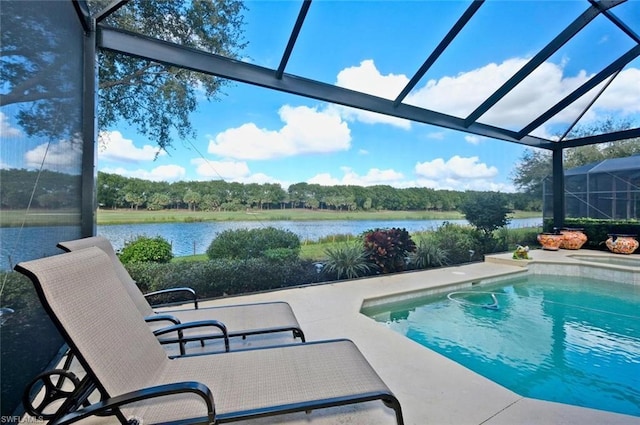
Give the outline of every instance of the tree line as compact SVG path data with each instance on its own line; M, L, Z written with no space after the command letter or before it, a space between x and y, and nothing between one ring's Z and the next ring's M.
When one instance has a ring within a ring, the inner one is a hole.
M292 184L287 191L278 183L242 183L219 180L209 181L181 181L172 183L152 181L102 172L98 172L96 187L99 208L140 210L187 209L194 211L240 211L250 209L299 209L345 211L369 211L382 210L405 211L456 211L471 195L485 192L467 192L414 187L400 189L385 185L363 187L347 185L329 186L305 183ZM75 195L79 182L79 176L47 171L38 178L38 172L21 169L0 169L0 179L2 186L0 201L2 209L26 209L31 200L31 208L69 208L78 207L79 199ZM527 195L516 193L504 193L504 198L511 209L536 211L540 203ZM32 198L32 191L37 180L37 187Z
M428 188L396 188L386 185L368 186L368 187L348 185L325 186L303 182L290 185L286 190L278 183L249 183L227 182L222 180L206 181L154 182L136 178L128 178L119 175L99 172L97 181L98 203L101 208L123 208L155 210L166 209L184 209L206 211L239 211L249 209L300 209L344 211L368 211L375 210L410 211L450 211L457 210L467 198L470 192L446 190L436 190ZM524 210L534 210L540 204L524 194L504 194L509 204L513 209Z

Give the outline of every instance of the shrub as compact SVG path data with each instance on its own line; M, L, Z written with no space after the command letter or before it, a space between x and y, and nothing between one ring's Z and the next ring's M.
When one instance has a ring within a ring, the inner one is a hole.
M449 263L448 255L447 251L436 244L433 237L428 237L420 240L418 244L415 252L410 254L410 262L414 268L421 269L444 266Z
M41 309L41 305L36 293L33 285L30 279L24 275L20 273L12 271L0 271L0 280L3 286L0 301L0 306L12 309L16 311L25 309L32 310Z
M267 228L227 230L220 233L211 243L207 250L207 256L211 259L225 258L232 259L244 259L261 257L265 256L267 251L278 249L286 249L290 251L286 256L298 258L300 250L300 239L296 234L288 230L271 227L265 227ZM282 255L282 250L280 253L274 255Z
M476 193L467 196L467 200L459 206L460 211L464 214L467 221L483 233L484 239L489 239L491 234L497 229L506 226L511 220L506 216L513 211L507 205L507 199L502 193L488 192Z
M144 292L153 291L174 287L185 286L193 288L198 294L199 298L207 298L261 291L298 285L314 282L318 278L313 264L309 261L296 260L290 261L275 261L263 257L248 259L220 259L198 262L174 262L166 264L143 263L129 264L125 267Z
M389 229L376 229L364 233L364 246L368 259L372 262L384 273L396 272L404 270L408 254L416 250L416 246L411 237L406 229L393 228Z
M171 244L166 240L159 236L153 238L141 235L130 241L126 242L119 254L120 261L124 264L145 262L168 263L173 257Z
M368 259L365 251L359 243L345 243L334 247L330 247L325 249L326 260L324 264L323 272L328 274L335 275L338 280L344 275L348 280L369 274L374 266Z
M273 261L294 261L298 258L299 254L299 250L288 248L271 248L273 249L268 249L263 252L263 256L267 259Z
M347 233L345 234L334 234L321 237L318 239L318 243L329 243L344 242L348 242L353 240L357 238L353 234Z
M448 253L449 264L458 264L468 262L474 258L478 259L482 255L481 251L482 245L480 241L479 235L477 230L469 226L462 226L448 222L444 222L439 228L434 231L432 235L434 244ZM472 258L471 251L474 252L475 257Z
M523 246L529 246L531 247L538 246L537 235L541 232L540 228L531 227L529 228L519 228L515 229L505 228L498 229L496 233L499 240L501 241L502 251L510 251L515 250L518 245Z

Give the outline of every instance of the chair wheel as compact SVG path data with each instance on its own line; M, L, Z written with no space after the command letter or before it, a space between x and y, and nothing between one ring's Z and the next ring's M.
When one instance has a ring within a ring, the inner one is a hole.
M71 398L79 386L80 381L75 374L66 370L58 369L54 369L38 375L27 385L24 392L22 401L26 412L31 416L46 420L53 419L58 410L67 398ZM44 393L40 396L41 388Z

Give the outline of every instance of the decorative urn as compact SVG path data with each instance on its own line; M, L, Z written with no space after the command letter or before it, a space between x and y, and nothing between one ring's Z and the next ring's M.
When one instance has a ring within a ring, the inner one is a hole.
M542 249L546 250L557 251L559 248L565 236L559 233L554 233L544 232L537 235L537 240L542 245Z
M611 252L619 254L632 254L638 247L640 243L635 239L637 235L625 234L610 234L608 238L605 243L607 247Z
M579 228L564 228L559 232L564 236L560 245L561 249L577 250L581 248L587 240L587 236L583 233L583 229Z

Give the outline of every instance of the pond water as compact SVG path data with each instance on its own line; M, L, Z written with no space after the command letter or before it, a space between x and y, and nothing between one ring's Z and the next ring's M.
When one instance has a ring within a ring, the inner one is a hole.
M97 226L97 234L108 238L117 250L122 248L126 241L134 239L138 234L152 237L161 236L170 242L175 256L203 254L217 234L230 229L245 228L249 229L270 226L289 230L297 234L302 240L315 241L330 235L349 234L356 236L369 229L397 227L407 229L410 233L435 229L442 225L444 220L399 220L389 221L367 220L327 220L323 221L273 221L269 222L249 221L174 223L132 224ZM10 270L16 263L62 252L55 247L58 242L79 238L79 228L75 226L52 227L0 228L0 270ZM514 228L542 226L542 218L513 219L508 227ZM466 220L449 220L450 223L467 224Z
M410 233L420 231L433 230L442 225L443 220L406 220L386 221L364 220L332 220L330 221L285 221L263 222L213 222L142 224L98 226L97 234L108 238L117 250L122 248L125 242L141 234L149 236L161 236L172 243L174 256L181 256L205 253L212 240L220 233L226 230L244 228L249 229L269 226L289 230L298 235L302 241L317 241L321 238L333 235L349 234L356 236L367 230L380 227L384 228L389 227L406 228ZM520 227L541 226L542 222L541 218L513 220L509 227L516 228ZM467 224L466 220L449 220L450 223Z

